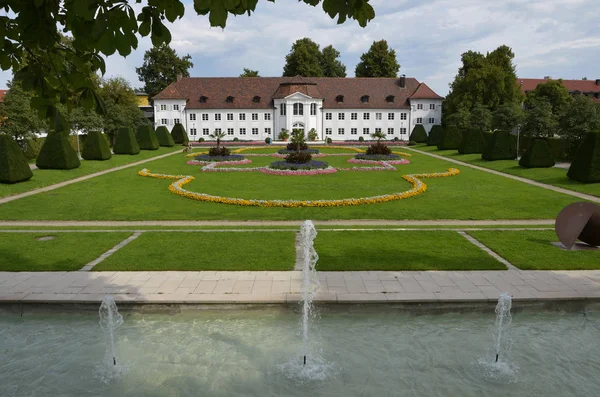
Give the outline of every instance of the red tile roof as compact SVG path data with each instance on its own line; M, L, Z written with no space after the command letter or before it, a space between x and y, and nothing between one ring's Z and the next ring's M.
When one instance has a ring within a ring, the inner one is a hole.
M272 99L285 97L299 91L314 98L324 99L324 108L367 109L381 109L409 108L409 98L417 97L427 99L443 99L424 84L419 83L415 78L405 78L405 87L399 87L400 78L322 78L278 77L236 78L184 78L170 85L152 99L187 99L187 109L221 109L225 108L242 109L266 109L272 106ZM369 97L369 102L363 102L361 98L365 95ZM233 102L225 102L228 96L234 97ZM200 96L207 97L206 102L200 102ZM338 102L336 98L343 95L343 102ZM254 100L255 96L261 97L259 103ZM393 102L387 101L388 96Z
M7 89L0 89L0 102L2 102L5 95L8 91Z
M596 83L596 80L562 80L563 85L571 92L578 91L582 93L600 93L600 85ZM547 82L551 80L545 79L537 79L521 78L517 78L517 82L520 86L522 91L526 93L526 92L533 91L539 84Z

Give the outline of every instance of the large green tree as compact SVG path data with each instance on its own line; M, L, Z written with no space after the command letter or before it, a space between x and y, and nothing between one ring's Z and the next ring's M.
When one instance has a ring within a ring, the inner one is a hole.
M33 96L33 92L27 92L23 90L18 82L12 81L8 83L9 89L5 95L2 103L0 103L0 131L12 136L18 140L31 137L36 133L47 128L45 120L39 117L38 112L30 107L30 103Z
M243 72L239 77L260 77L259 74L260 73L256 70L249 69L244 67Z
M491 130L492 126L492 114L490 110L481 104L477 104L469 111L468 125L475 128L479 131L483 132L487 132Z
M511 131L523 122L523 110L520 104L514 103L507 103L499 107L493 112L492 119L492 128L495 129L507 131Z
M332 45L323 48L321 54L320 63L324 78L325 77L346 77L346 66L338 59L340 56L340 52L335 49Z
M159 93L169 85L177 80L178 75L185 77L189 77L189 69L193 67L190 54L181 57L177 55L176 51L167 44L153 47L145 52L144 57L143 66L135 68L139 78L144 84L144 90L151 98Z
M548 80L548 81L537 85L535 89L527 94L527 97L525 103L526 107L534 106L534 103L539 99L546 99L551 105L554 116L558 118L562 117L566 112L570 104L573 100L567 88L563 84L561 79L557 80Z
M369 50L361 55L361 60L357 65L355 69L355 77L397 77L400 67L399 63L397 61L395 50L389 48L386 40L374 41Z
M536 137L553 137L557 130L558 126L558 122L552 111L552 105L548 99L542 97L531 101L528 108L526 108L521 131L525 135Z
M596 102L591 98L583 95L577 95L569 105L564 114L560 120L560 128L559 133L563 139L570 143L568 149L570 155L574 154L581 141L588 133L600 129L600 104Z
M91 76L98 72L105 73L105 57L116 53L125 56L138 47L138 37L150 36L154 46L171 43L171 33L165 25L165 20L172 23L184 16L185 8L183 0L135 0L142 5L134 9L131 4L133 0L1 0L0 5L5 12L0 18L0 67L4 70L13 69L16 80L20 81L24 90L35 92L32 106L51 121L55 130L63 130L66 119L57 107L57 103L66 103L69 97L79 96L82 104L88 109L96 108L100 112L106 111ZM252 14L257 4L258 0L194 0L194 10L200 15L207 15L210 26L225 27L229 15ZM315 6L321 3L324 11L341 24L348 18L356 19L363 28L376 15L368 0L302 0L307 4ZM72 47L61 44L61 33L70 35L73 39ZM21 66L27 53L33 59L25 66Z
M303 38L297 40L292 46L291 51L285 56L286 62L283 71L283 77L292 77L297 75L307 77L323 77L323 71L321 65L321 54L319 45L309 38Z

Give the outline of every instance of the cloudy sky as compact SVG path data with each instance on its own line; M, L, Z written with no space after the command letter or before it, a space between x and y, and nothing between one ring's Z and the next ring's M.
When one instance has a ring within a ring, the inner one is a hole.
M541 78L547 76L569 79L600 78L598 67L600 60L600 33L596 0L371 0L377 16L366 28L362 28L352 19L339 26L319 6L315 8L295 0L278 0L274 3L261 0L252 16L229 17L225 30L210 27L207 17L196 15L191 1L187 0L185 17L169 26L173 37L171 45L180 55L190 54L194 63L191 76L238 76L244 67L259 70L261 76L281 76L285 58L295 40L308 36L323 47L332 44L342 55L341 60L347 67L348 77L353 76L356 64L374 41L385 39L396 52L401 73L425 82L442 96L448 93L448 87L460 65L460 57L463 52L473 50L484 53L504 44L512 48L516 56L514 60L519 77ZM135 87L141 87L134 68L141 65L144 52L151 47L150 39L141 39L138 49L126 58L114 55L107 59L107 76L123 75ZM0 87L5 87L5 81L11 78L10 73L0 71Z

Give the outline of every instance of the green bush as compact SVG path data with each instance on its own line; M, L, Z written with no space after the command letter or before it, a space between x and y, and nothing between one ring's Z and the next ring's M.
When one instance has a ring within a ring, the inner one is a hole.
M205 141L205 138L202 137L201 136L198 140L199 144L200 143Z
M168 130L165 126L159 126L156 130L156 135L158 140L159 146L167 147L171 147L175 146L175 143L171 135ZM202 142L203 140L204 142L204 138L200 138Z
M220 147L213 147L209 148L209 153L208 151L209 156L214 157L225 157L230 155L231 154L229 149L223 146L218 146Z
M332 142L332 138L328 137L326 140L326 142L327 144L331 144Z
M582 141L575 155L575 157L568 171L567 176L571 179L586 183L596 183L600 182L600 132L593 132L587 134Z
M45 138L29 138L18 142L18 143L22 150L24 155L27 160L31 160L37 158L38 155L45 140Z
M159 147L159 142L156 134L152 126L148 125L142 125L137 128L137 132L136 136L139 146L141 150L157 150Z
M233 142L238 142L239 140L239 138L238 137L234 137L233 140Z
M426 142L427 142L427 146L437 146L441 141L443 137L444 133L444 128L440 125L433 125L429 133L429 135Z
M399 141L399 137L394 137L393 141L397 141L395 142Z
M36 160L36 166L41 169L73 169L80 166L80 161L77 154L73 148L69 140L69 135L61 132L50 132L47 136L38 156Z
M272 138L269 137L265 138L265 142L266 144L270 144L271 143L271 139Z
M412 141L412 140L408 142L407 146L416 146L417 144L417 142L416 141Z
M526 168L544 168L553 167L555 163L551 153L550 148L546 139L537 138L532 141L527 150L521 158L519 162L519 165Z
M364 142L364 137L363 136L359 136L358 141L360 142Z
M570 156L570 143L564 139L558 138L547 138L546 140L549 147L550 152L552 155L553 159L558 160L572 161L574 154ZM526 152L532 142L534 141L535 137L520 135L519 142L519 154L522 155Z
M386 145L382 143L378 142L369 146L366 150L366 154L369 155L390 155L391 153L391 149Z
M409 138L410 141L414 141L418 143L423 143L427 142L428 138L428 137L427 133L423 125L419 124L417 124L413 129Z
M98 131L91 131L87 136L82 152L82 157L86 160L106 160L111 158L112 154L108 143L106 139L102 133Z
M21 149L15 140L11 136L4 134L0 134L0 183L4 183L11 184L29 180L33 175L29 165Z
M445 150L458 149L461 143L462 139L462 135L457 126L453 125L449 125L446 129L442 129L442 133L439 141L437 145L439 150ZM435 126L431 128L433 132ZM432 135L430 132L430 137Z
M132 131L129 127L121 127L118 131L116 136L115 143L113 149L114 154L123 154L136 155L140 153L140 147Z
M516 140L511 136L509 132L497 130L493 134L493 135L486 144L482 155L482 159L490 161L499 160L513 160L517 158L516 147Z
M309 162L313 159L311 153L307 152L293 152L289 154L286 156L285 161L289 163L300 164L304 164Z
M485 146L485 139L481 131L475 128L471 128L464 131L462 135L462 139L460 144L458 148L458 152L462 154L483 153Z
M175 144L179 144L187 146L189 143L189 139L187 134L183 125L179 123L175 124L171 132L172 137Z

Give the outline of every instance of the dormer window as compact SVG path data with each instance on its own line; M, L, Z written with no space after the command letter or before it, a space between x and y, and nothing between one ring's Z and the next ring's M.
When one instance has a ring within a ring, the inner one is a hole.
M259 103L261 98L260 96L254 96L252 101L255 103Z
M343 95L340 95L336 96L336 102L340 103L343 102L344 102L344 97Z
M393 103L395 99L394 95L388 95L386 98L386 102Z
M367 95L363 95L361 98L361 102L366 103L370 102L369 101L369 96Z
M234 98L233 96L229 96L226 98L226 102L228 103L232 103L234 102Z
M204 96L200 96L199 100L201 104L202 103L206 103L208 98L209 97Z

